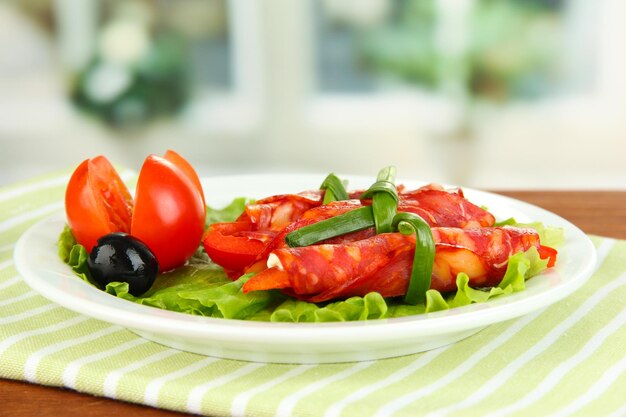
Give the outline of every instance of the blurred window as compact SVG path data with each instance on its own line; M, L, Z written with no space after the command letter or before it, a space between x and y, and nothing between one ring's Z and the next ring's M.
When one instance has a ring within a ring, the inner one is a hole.
M575 92L583 87L581 79L575 80L573 74L581 69L586 72L585 77L589 81L591 59L583 60L578 45L567 45L568 23L568 10L563 0L499 0L481 0L476 5L471 16L471 43L465 57L468 70L468 85L470 93L475 96L500 100L505 99L528 99L539 98L551 95ZM578 58L580 69L567 68L568 56Z
M160 0L154 3L154 10L157 20L162 22L163 26L167 27L184 37L186 41L189 55L189 69L193 84L202 87L216 88L222 90L231 89L233 85L232 57L233 53L229 23L229 10L226 0L187 0L180 2L176 2L168 0Z
M226 4L224 0L189 0L177 2L163 0L143 1L114 0L100 3L97 28L97 39L87 66L80 69L72 91L72 98L75 104L114 126L140 125L156 117L175 115L195 98L214 92L227 92L232 89L231 49Z
M80 39L90 48L87 54L90 58L97 53L98 45L78 30L82 26L83 31L95 32L98 38L109 24L120 19L138 26L148 25L152 36L165 33L169 36L181 38L181 46L185 51L185 65L189 70L189 76L195 86L224 90L233 88L233 48L231 36L229 1L225 0L187 0L178 2L166 0L111 0L103 1L83 0L86 5L80 8L78 2L60 0L56 2L36 0L9 0L12 4L53 37L59 38L64 26L71 26L72 37ZM92 17L85 14L95 14L95 27L88 27ZM64 14L69 14L72 19L64 19ZM124 45L111 45L120 48Z
M377 0L365 2L334 0L327 0L322 2L315 2L316 27L318 64L317 71L318 76L317 83L320 90L324 92L362 92L378 90L398 83L411 86L426 87L435 85L436 70L434 34L436 21L434 0L406 1L393 1Z
M229 23L229 8L226 0L188 0L182 1L154 0L146 1L111 0L99 3L98 30L100 37L106 36L110 26L120 21L127 22L141 29L146 26L149 31L150 41L163 49L162 61L152 63L158 65L170 60L178 60L177 64L186 68L191 85L196 88L209 88L223 91L232 88L232 47ZM128 40L122 38L111 47L123 49ZM175 43L176 48L170 52L167 44Z
M316 86L320 93L357 93L403 89L447 92L450 85L460 87L470 97L500 101L533 99L580 90L589 86L593 71L592 39L581 39L580 34L589 32L581 29L580 2L557 0L483 0L468 1L402 0L372 0L364 2L357 0L326 0L314 3L317 64ZM585 21L588 27L591 15Z
M19 3L19 7L50 34L57 42L63 69L67 75L69 95L75 106L114 127L137 126L159 117L176 115L209 97L232 95L236 87L233 66L233 48L230 20L230 3L225 0L187 0L178 2L165 0L70 0L46 1L26 0Z

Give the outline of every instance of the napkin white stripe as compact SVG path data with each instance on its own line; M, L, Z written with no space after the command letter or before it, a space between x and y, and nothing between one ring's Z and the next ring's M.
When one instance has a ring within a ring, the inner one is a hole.
M108 374L103 384L103 391L105 396L112 398L116 398L118 382L125 374L139 369L143 367L167 358L175 354L178 354L182 352L172 349L168 349L163 351L158 352L147 357L142 360L134 362L124 367L113 371Z
M197 371L219 360L216 358L205 358L190 365L151 381L146 388L144 395L144 403L156 407L158 403L158 399L160 391L164 384L175 379L182 377Z
M291 416L296 405L301 399L327 386L332 383L350 376L373 365L376 361L367 361L358 363L353 366L342 371L315 382L307 386L284 398L279 405L277 409L276 416L281 417L289 417Z
M373 384L365 386L339 401L330 406L324 415L326 417L339 417L344 408L349 404L359 400L374 392L403 379L409 375L423 367L452 347L452 344L445 347L429 351L421 355L414 361L405 367L391 374L385 378Z
M610 386L626 371L626 356L613 365L606 371L602 375L585 393L577 398L572 402L552 415L552 417L565 417L570 415L579 410L584 406L595 400L607 391Z
M247 391L239 394L233 401L231 412L232 417L245 417L245 412L247 405L251 398L261 392L268 390L284 381L301 374L319 365L299 365L275 378Z
M57 202L47 205L43 206L35 210L29 211L13 217L0 223L0 232L4 232L25 223L59 210L64 207L64 202Z
M23 340L33 336L36 336L54 332L80 323L89 319L89 317L80 315L64 321L58 322L53 325L23 332L16 334L0 342L0 355L2 355L7 349Z
M13 261L14 260L10 259L2 262L0 262L0 269L3 269L8 267L9 266L13 265Z
M49 303L33 309L24 312L0 318L0 324L3 325L9 324L29 318L37 315L57 308L62 308L58 305L53 303Z
M64 386L71 388L75 388L76 384L76 379L81 368L85 365L126 351L140 345L149 343L148 339L139 338L139 337L110 349L92 354L81 358L67 364L62 376Z
M617 240L610 238L604 238L599 246L596 250L597 259L596 266L594 272L600 269L606 258L615 244L616 244Z
M192 413L201 414L202 412L202 401L205 395L212 389L225 384L239 377L247 375L261 367L267 365L259 363L249 363L228 374L224 375L206 383L194 387L190 393L187 400L187 410Z
M0 290L2 290L9 287L21 282L23 282L21 276L15 276L1 282L0 283Z
M546 310L544 309L538 312L522 317L516 321L502 333L478 350L453 370L447 373L439 379L417 390L401 396L381 407L375 415L376 417L389 416L411 403L432 393L445 386L469 371L491 353L518 334L518 332L540 316Z
M436 416L441 417L446 415L453 411L469 407L483 400L498 389L523 366L541 353L552 346L566 331L574 326L592 310L597 305L615 289L626 283L626 273L615 280L601 288L591 296L573 313L555 327L530 349L510 363L486 382L483 386L460 402L440 409L427 415L432 417Z
M64 175L37 182L32 184L26 185L0 193L0 201L4 201L12 199L31 193L45 189L65 184L69 181L69 174L64 174Z
M8 298L4 300L0 301L0 307L2 307L22 301L26 299L34 297L39 295L38 293L32 290L30 290L26 292L14 297Z
M519 410L532 404L549 393L570 371L574 369L589 357L601 347L603 343L626 323L626 310L623 311L594 335L591 338L583 347L583 348L574 355L554 369L534 390L528 393L519 400L504 408L495 411L486 416L492 417L508 415L515 411Z
M15 245L15 244L11 243L13 244L0 245L0 252L10 251L14 249Z
M64 341L50 345L31 354L27 359L24 366L24 376L27 381L37 383L37 370L40 362L47 356L71 347L79 345L83 343L88 342L124 329L120 326L114 325L86 335L77 338Z
M624 405L620 407L616 410L611 413L607 416L605 417L622 417L626 416L626 403L624 403Z

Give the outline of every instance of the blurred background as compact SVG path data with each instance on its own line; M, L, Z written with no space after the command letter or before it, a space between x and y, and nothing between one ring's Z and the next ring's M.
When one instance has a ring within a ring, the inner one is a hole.
M73 168L85 158L105 153L112 162L138 170L147 154L173 149L187 157L202 175L266 172L303 172L375 175L382 166L397 165L399 177L488 188L626 188L626 2L622 0L273 0L258 2L249 0L0 0L0 186L58 169Z

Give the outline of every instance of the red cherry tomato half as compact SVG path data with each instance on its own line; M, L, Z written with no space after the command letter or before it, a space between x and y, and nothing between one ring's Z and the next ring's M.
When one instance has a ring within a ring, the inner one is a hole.
M165 159L171 162L184 172L191 180L200 192L202 196L203 205L207 205L205 203L204 195L201 183L199 178L196 172L189 162L176 152L168 149L164 155Z
M203 240L204 247L209 257L217 264L228 270L237 271L242 271L256 260L257 256L261 254L266 246L265 239L259 238L258 233L250 232L250 223L245 221L227 223L216 223L211 225L205 234Z
M130 231L132 207L132 197L118 174L108 160L102 155L83 161L75 171L71 177L66 190L65 199L66 213L69 225L77 242L85 247L89 252L96 245L97 239L109 233Z
M151 154L145 161L140 172L136 189L135 206L130 230L130 234L145 243L154 253L159 263L161 271L166 271L181 265L194 253L200 244L204 230L205 220L205 208L201 191L185 171L167 159Z

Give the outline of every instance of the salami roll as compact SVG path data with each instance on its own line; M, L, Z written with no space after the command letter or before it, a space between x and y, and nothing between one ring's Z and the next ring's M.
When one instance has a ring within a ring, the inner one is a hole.
M386 233L355 241L335 244L323 244L304 247L275 249L269 256L266 269L251 278L243 287L244 292L272 289L281 289L288 294L305 301L318 302L364 295L370 292L378 292L385 297L401 296L405 294L409 283L415 244L414 236L397 233ZM474 229L446 228L432 228L436 249L431 288L444 292L456 290L456 275L461 272L468 273L471 287L496 286L504 275L509 257L516 253L528 250L532 246L540 248L539 236L534 230L510 227Z

